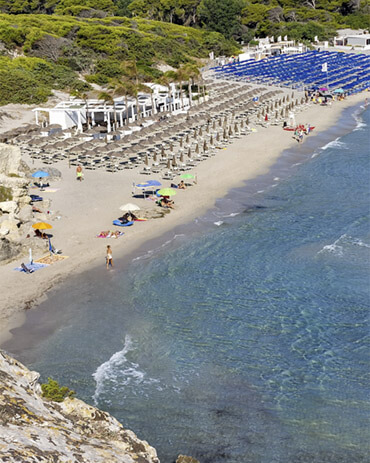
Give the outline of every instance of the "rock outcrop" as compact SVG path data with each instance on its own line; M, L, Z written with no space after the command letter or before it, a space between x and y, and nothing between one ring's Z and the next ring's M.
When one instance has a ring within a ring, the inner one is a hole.
M36 220L30 203L31 199L28 190L30 182L30 172L28 166L22 161L19 147L0 143L0 262L5 262L13 259L22 254L28 254L29 248L36 249L44 248L43 243L32 239L33 232L30 234L32 223L47 219L40 213ZM53 169L55 176L60 175L59 171ZM48 208L50 206L45 202L42 207Z
M21 160L21 153L20 148L10 145L4 144L0 144L0 172L8 177L11 174L17 174L18 172Z
M22 164L21 157L21 153L19 148L11 145L0 144L0 260L6 260L14 257L21 251L22 225L32 219L32 208L29 204L30 200L28 193L28 187L29 181L21 169Z
M199 460L196 459L192 457L183 455L179 455L176 461L176 463L200 463Z
M38 382L39 374L30 370L0 350L0 462L43 463L55 462L66 463L159 463L156 451L145 441L139 440L132 431L124 429L121 424L107 413L88 405L80 400L68 398L60 403L48 401L41 396L41 388Z

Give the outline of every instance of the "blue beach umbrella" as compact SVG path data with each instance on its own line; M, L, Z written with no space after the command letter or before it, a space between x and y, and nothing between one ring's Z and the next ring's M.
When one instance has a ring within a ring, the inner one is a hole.
M149 180L145 183L147 183L147 185L154 186L160 186L162 185L159 181L155 180Z
M37 178L42 178L50 176L48 175L50 174L44 171L39 170L32 174L32 177Z
M147 183L144 183L140 184L136 184L135 187L142 188L142 189L152 187L152 185Z
M150 180L148 181L140 184L136 184L136 187L141 188L151 188L157 186L161 186L161 183L158 181L154 180Z
M148 180L147 182L135 185L135 188L139 188L143 190L144 198L147 190L154 190L156 186L157 187L161 187L161 183L159 181L155 180Z
M159 181L155 180L149 180L145 182L141 184L139 184L135 185L140 188L144 188L156 186L161 186L161 183Z
M344 90L341 88L337 88L339 89L335 89L334 92L335 93L344 93Z

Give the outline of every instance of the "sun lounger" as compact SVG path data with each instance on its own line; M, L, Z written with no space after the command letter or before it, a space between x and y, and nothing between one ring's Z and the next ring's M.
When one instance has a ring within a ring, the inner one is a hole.
M162 176L162 179L169 180L173 180L174 176L173 172L169 171L165 172Z
M26 273L32 273L35 271L31 268L29 268L23 263L22 262L21 267L24 271Z
M30 195L31 199L31 202L43 201L43 198L37 195Z
M50 253L55 255L58 254L62 254L62 250L58 249L56 249L53 245L49 245L49 249Z
M34 182L34 185L38 187L39 188L45 188L50 186L50 184L48 183L42 183Z
M144 166L142 172L141 170L140 174L150 175L152 172L151 168L146 166Z

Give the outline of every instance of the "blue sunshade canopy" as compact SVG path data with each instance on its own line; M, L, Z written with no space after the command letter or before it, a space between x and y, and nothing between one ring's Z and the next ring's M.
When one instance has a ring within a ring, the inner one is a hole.
M50 174L44 171L39 170L32 174L32 177L37 178L41 178L50 176L48 175Z

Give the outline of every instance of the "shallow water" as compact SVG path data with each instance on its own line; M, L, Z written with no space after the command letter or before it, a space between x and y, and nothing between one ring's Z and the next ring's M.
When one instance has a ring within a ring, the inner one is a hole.
M118 269L109 273L96 269L55 291L50 299L30 315L28 324L15 332L15 338L6 347L45 377L51 376L77 391L78 396L113 414L126 426L156 447L163 463L173 462L179 453L192 455L204 463L261 463L284 462L353 463L369 461L369 287L370 239L369 216L369 132L370 114L368 110L358 117L356 128L342 137L332 133L322 148L312 148L314 144L285 153L278 168L266 178L256 179L219 202L217 208L190 228L184 228L169 242L137 257L125 271ZM52 320L44 314L46 307L55 315ZM35 342L36 335L44 341Z

